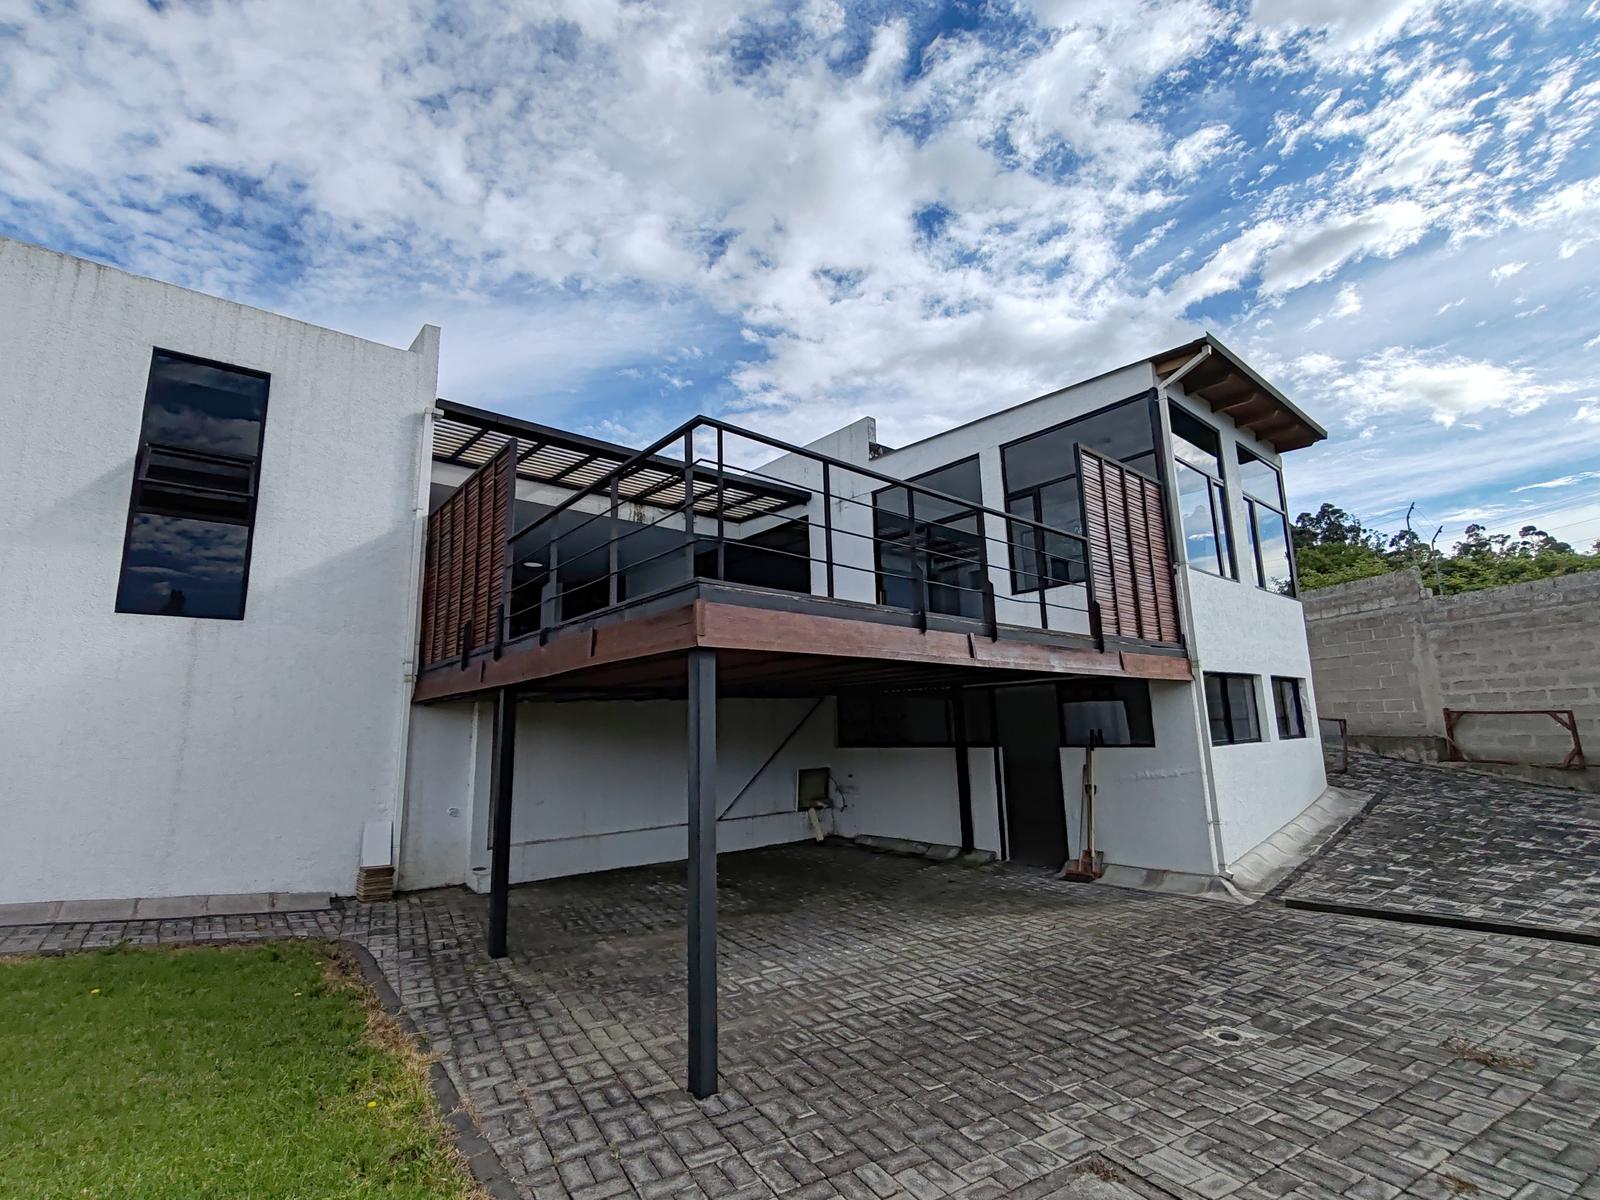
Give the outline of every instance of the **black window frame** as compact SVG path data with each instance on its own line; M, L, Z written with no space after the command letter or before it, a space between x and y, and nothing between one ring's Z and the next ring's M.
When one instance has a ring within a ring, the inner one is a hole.
M1255 587L1271 594L1294 598L1298 596L1298 581L1288 509L1281 468L1242 444L1236 444L1236 459L1239 467L1253 461L1273 472L1277 496L1269 499L1249 490L1245 485L1243 474L1240 474L1240 491L1246 505L1247 531L1255 574ZM1262 553L1258 511L1262 507L1277 515L1283 523L1285 552L1288 570L1288 592L1268 587Z
M1096 743L1096 749L1153 748L1156 744L1153 715L1148 681L1113 677L1087 677L1058 683L1056 700L1059 720L1059 742L1062 747L1081 748L1090 744L1086 739L1074 739L1069 733L1066 706L1076 700L1120 702L1123 706L1130 739L1113 741L1102 740ZM1093 692L1103 692L1108 694L1097 696Z
M930 611L959 616L978 617L983 613L982 588L989 572L985 538L980 455L976 452L906 478L903 484L889 484L872 492L874 565L876 598L878 604L889 605L885 581L888 577L908 583L903 575L887 571L883 560L886 544L914 548L920 557ZM949 494L971 506L933 519L919 519L916 514L917 493L910 487L952 469L971 465L977 472L977 499ZM975 522L976 557L969 559L931 550L926 533L935 526L947 526L952 532L969 533L956 527L958 522ZM946 564L970 563L976 572L977 588L942 579L934 560ZM899 490L906 496L906 514L893 513L884 506L883 498ZM906 530L904 536L885 536L880 521L886 517L905 522ZM955 610L941 602L951 595L955 596Z
M1174 427L1171 432L1173 443L1170 455L1173 473L1173 501L1176 508L1180 540L1183 544L1183 560L1186 565L1207 574L1237 582L1239 578L1236 531L1233 526L1226 479L1223 473L1224 456L1222 452L1224 443L1220 429L1168 399L1168 420L1171 427L1175 414L1205 429L1216 439L1217 447L1214 457L1216 471L1212 472L1177 454L1176 444L1180 436ZM1186 468L1207 479L1208 504L1211 517L1218 570L1214 572L1196 564L1190 556L1187 531L1184 527L1184 499L1179 481L1181 470ZM1189 438L1182 439L1195 445Z
M949 692L911 691L852 691L838 692L835 705L835 746L841 749L951 749L955 747L953 712ZM943 734L936 740L921 740L886 738L879 735L886 722L881 720L884 712L895 703L915 700L943 703ZM995 746L993 710L987 689L969 688L962 690L966 721L966 744L970 749ZM878 717L878 721L851 722L850 706L863 704Z
M247 612L254 536L260 490L260 475L272 389L271 373L153 345L141 413L139 441L135 457L122 550L119 560L114 612L140 616L176 616L194 620L243 621ZM218 614L156 611L125 606L123 591L136 527L140 516L156 516L238 526L245 530L237 614ZM255 453L248 455L185 446L148 437L149 410L157 384L157 366L164 357L262 381L263 388ZM243 490L209 487L191 482L152 478L151 461L156 454L197 465L232 467L243 472L247 481ZM231 500L239 511L231 515L222 511ZM174 499L185 497L190 507Z
M1231 672L1203 672L1203 696L1206 706L1207 724L1213 746L1261 743L1265 739L1261 719L1257 676ZM1233 709L1234 699L1229 685L1242 682L1249 699L1249 708L1254 727L1254 736L1240 736L1240 722ZM1218 682L1220 705L1214 706L1211 693L1213 680ZM1217 728L1219 715L1224 729L1224 735L1219 739Z
M1296 677L1272 676L1270 680L1273 694L1276 729L1280 740L1300 740L1308 737L1304 700L1304 680ZM1298 732L1290 732L1285 730L1285 715L1291 711L1286 701L1292 697L1292 712L1298 728Z
M999 448L1004 510L1016 516L1043 524L1043 491L1071 480L1077 487L1080 499L1079 532L1082 533L1081 490L1077 467L1076 440L1071 468L1058 475L1013 490L1006 452L1037 439L1054 435L1067 428L1143 401L1147 406L1151 435L1151 449L1116 460L1124 466L1154 481L1165 495L1167 490L1160 472L1162 437L1156 390L1152 389L1107 404L1002 444ZM1019 526L1007 521L1007 545L1011 595L1022 596L1045 589L1087 582L1087 563L1082 553L1064 559L1050 553L1044 542L1044 532L1035 526ZM1148 454L1152 460L1149 473L1128 465ZM1065 579L1058 574L1053 565L1056 560L1066 563ZM1027 512L1013 510L1014 501L1030 504ZM1021 565L1025 558L1033 559L1031 566Z

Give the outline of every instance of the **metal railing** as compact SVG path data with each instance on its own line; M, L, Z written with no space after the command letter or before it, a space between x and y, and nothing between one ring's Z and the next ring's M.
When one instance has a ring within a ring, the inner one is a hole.
M994 634L1003 609L1007 624L1086 633L1099 639L1086 537L709 418L697 416L510 535L503 639L547 633L569 622L680 587L691 580L714 580L837 599L857 600L912 612L924 625L930 612L973 618ZM778 451L788 460L786 475L736 466L728 461L735 442ZM1033 591L1028 599L997 593L990 576L991 546L1004 546L1007 576ZM677 477L665 480L661 452L676 445L683 451ZM715 444L714 454L696 456L697 433ZM646 472L650 485L625 491L631 477ZM750 540L782 530L785 544ZM1069 588L1082 588L1082 603L1072 603ZM853 575L871 582L852 587Z

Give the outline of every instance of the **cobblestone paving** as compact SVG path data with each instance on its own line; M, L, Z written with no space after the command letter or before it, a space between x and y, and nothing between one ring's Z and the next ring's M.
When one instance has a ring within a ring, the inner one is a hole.
M366 944L444 1061L515 1181L535 1197L1041 1197L1079 1190L1074 1165L1101 1151L1128 1175L1188 1198L1600 1197L1600 949L1288 911L1268 904L1247 909L1060 882L1006 867L964 868L843 848L802 846L731 855L721 860L722 1093L702 1103L684 1093L682 866L652 868L519 888L513 894L513 959L495 964L482 955L483 900L451 891L337 913L0 930L0 950L70 949L115 943L276 936L348 936Z
M1341 836L1280 889L1280 894L1295 898L1600 934L1600 796L1446 768L1352 753L1350 775L1334 777L1338 785L1375 794L1377 800Z
M340 912L0 929L0 950L80 949L112 943L344 935L366 945L450 1071L513 1178L534 1197L1049 1197L1083 1182L1074 1165L1100 1151L1132 1176L1188 1197L1517 1197L1600 1196L1600 949L1292 912L1271 905L1242 909L1059 882L1005 867L971 869L838 848L795 847L726 856L722 862L722 1094L698 1103L683 1091L683 867L651 867L515 890L513 958L494 964L482 954L483 899L444 892Z

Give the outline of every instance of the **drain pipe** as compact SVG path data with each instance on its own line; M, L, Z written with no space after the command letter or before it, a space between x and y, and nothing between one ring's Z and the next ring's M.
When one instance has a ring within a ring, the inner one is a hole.
M1172 567L1181 622L1186 632L1195 685L1202 690L1191 709L1202 766L1202 789L1206 804L1213 874L1232 892L1222 840L1220 810L1217 798L1209 729L1204 719L1203 671L1194 645L1191 595L1189 588L1186 544L1183 538L1176 485L1173 479L1172 503L1167 506L1168 535L1172 545L1181 550L1181 559L1174 554ZM1165 379L1157 378L1158 414L1165 455L1169 460L1172 441L1168 389L1210 357L1213 351L1208 340L1191 358Z

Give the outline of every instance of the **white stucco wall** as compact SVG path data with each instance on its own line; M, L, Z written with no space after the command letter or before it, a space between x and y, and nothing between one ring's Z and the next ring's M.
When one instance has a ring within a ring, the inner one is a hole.
M16 242L0 238L0 400L9 420L0 447L0 733L0 902L290 890L353 891L363 822L397 817L410 669L424 426L437 388L438 330L426 328L409 351L380 345ZM242 622L121 614L114 607L148 372L155 346L271 374L246 614Z
M1179 387L1171 399L1219 431L1239 580L1229 580L1185 567L1190 597L1192 640L1190 650L1198 671L1257 675L1257 699L1263 742L1209 747L1224 861L1231 863L1300 814L1327 786L1312 693L1310 657L1301 604L1296 598L1270 593L1256 586L1247 531L1247 512L1237 473L1237 447L1241 445L1282 469L1289 469L1271 447L1235 427L1231 421L1183 395ZM1269 682L1273 675L1301 679L1307 738L1284 740L1278 734ZM1202 729L1205 716L1204 700L1196 685Z

